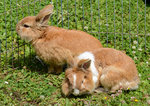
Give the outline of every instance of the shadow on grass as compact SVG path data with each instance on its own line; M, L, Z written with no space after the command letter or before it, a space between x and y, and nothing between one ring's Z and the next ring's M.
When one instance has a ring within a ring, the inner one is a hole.
M41 60L39 60L37 59L35 54L31 54L25 57L23 56L19 56L19 58L14 60L13 61L13 65L12 64L12 61L13 60L9 60L9 65L12 66L10 65L14 66L13 67L13 69L24 69L34 72L38 72L40 74L46 74L48 70L47 67L46 63L45 65L44 62Z
M146 0L146 6L149 7L150 7L150 0ZM145 5L145 0L142 0L144 3Z
M40 74L44 74L48 73L48 65L44 63L41 59L37 58L38 56L35 55L37 54L31 54L25 57L23 56L19 56L19 58L17 59L13 59L13 63L12 64L12 59L10 59L8 63L9 63L9 66L12 66L13 69L26 69L33 72L38 72ZM66 63L63 67L63 73L67 67L67 65ZM58 74L53 74L56 75Z
M63 98L66 98L70 99L74 98L75 99L79 98L82 99L86 98L93 95L90 94L86 94L77 96L75 96L72 94L68 96L63 96L65 95L61 94Z

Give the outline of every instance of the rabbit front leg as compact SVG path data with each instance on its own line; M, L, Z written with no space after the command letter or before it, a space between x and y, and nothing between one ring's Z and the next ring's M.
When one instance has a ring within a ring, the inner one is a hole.
M55 72L54 70L54 66L53 65L49 65L48 68L48 73L50 73L51 74Z
M61 64L60 66L55 66L54 68L54 72L55 70L54 74L60 74L63 70L63 66Z

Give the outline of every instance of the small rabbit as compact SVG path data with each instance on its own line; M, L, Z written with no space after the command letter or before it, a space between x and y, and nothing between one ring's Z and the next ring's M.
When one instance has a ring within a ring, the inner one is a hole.
M49 72L52 73L52 72L57 74L61 72L63 67L62 66L66 63L71 63L73 59L73 56L77 55L85 51L89 51L97 49L102 47L101 43L97 39L90 35L84 32L75 30L69 30L48 25L48 21L53 11L53 7L52 5L48 5L40 11L37 16L28 16L24 18L16 25L16 29L17 33L21 36L21 38L31 43L36 52L37 55L48 64L49 64Z
M62 93L66 96L70 95L71 94L76 95L89 94L91 93L101 86L103 87L105 91L109 91L114 93L117 90L121 89L126 90L130 89L131 90L137 89L140 81L138 75L138 74L135 63L134 62L131 58L122 52L114 49L108 48L101 48L91 52L85 52L74 58L74 64L72 64L71 68L67 68L65 72L65 78L62 84Z

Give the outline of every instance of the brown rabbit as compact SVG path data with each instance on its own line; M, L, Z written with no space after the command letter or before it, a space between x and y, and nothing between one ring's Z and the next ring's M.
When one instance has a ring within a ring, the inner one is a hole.
M59 73L62 72L62 68L63 64L67 63L71 63L72 59L72 56L79 54L85 51L89 51L97 49L102 47L101 43L97 39L90 35L84 32L75 30L69 30L52 26L48 26L48 22L49 18L53 11L53 7L52 5L48 5L40 11L37 16L29 16L24 18L17 24L16 29L17 33L21 36L21 38L30 42L34 48L36 52L37 55L48 64L50 65L49 68L49 72Z
M67 96L68 95L70 94L79 95L91 93L99 87L102 86L107 91L114 92L117 90L121 89L125 90L129 89L133 90L138 88L139 80L138 74L135 63L134 62L131 58L122 52L114 49L108 48L100 48L102 49L98 49L92 52L85 52L74 58L74 63L71 68L66 69L65 74L65 79L62 84L62 90L63 94Z

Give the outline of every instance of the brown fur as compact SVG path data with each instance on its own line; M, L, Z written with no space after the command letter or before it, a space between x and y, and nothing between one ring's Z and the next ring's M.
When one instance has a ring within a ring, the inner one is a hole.
M93 89L94 84L92 80L92 74L89 69L89 71L83 71L83 68L79 67L75 67L78 69L71 70L73 69L69 68L65 71L65 79L62 83L62 93L66 96L70 95L73 91L74 90L73 85L74 81L73 80L73 75L76 74L77 78L77 79L81 79L79 80L77 80L76 83L76 89L78 89L82 92L79 93L81 94L79 95L84 94L87 92L91 92L95 89ZM82 83L85 85L87 85L84 89L81 84ZM88 78L84 81L86 82L82 82L84 78Z
M109 90L110 92L114 92L117 90L121 89L125 90L130 89L137 89L140 81L138 75L138 74L135 63L134 62L130 57L120 51L114 49L108 48L100 48L102 49L98 49L92 52L95 57L95 66L99 72L99 77L97 83L95 83L95 86L93 86L91 77L87 76L86 81L88 78L88 83L85 85L89 88L92 88L85 93L88 93L92 91L100 86L102 86L106 89L104 90ZM81 81L86 80L80 76L87 74L83 72L92 72L91 69L88 68L88 69L85 68L81 70L81 68L76 68L79 66L75 64L80 64L80 67L82 63L85 64L87 60L83 59L84 60L78 60L77 62L77 57L76 57L74 62L76 62L73 67L68 70L70 70L69 72L70 74L73 73L78 75L77 84L80 85L81 85ZM64 77L67 78L67 76ZM79 87L78 89L80 89ZM79 74L80 72L80 75Z
M120 88L126 89L127 91L127 88L134 88L137 84L138 86L139 80L138 73L136 67L136 66L133 60L128 56L122 52L114 49L106 48L104 49L100 49L93 52L93 53L95 56L96 61L96 65L101 66L103 68L102 73L102 75L106 75L104 79L101 78L100 80L102 85L107 89L112 90L110 91L114 92ZM127 85L124 83L130 83L132 84ZM119 85L119 83L123 83L123 85ZM132 85L134 86L129 86Z
M89 51L97 49L102 47L101 43L95 38L92 36L84 32L75 30L69 30L52 26L47 26L49 18L52 13L53 9L53 5L49 5L47 6L41 10L37 16L29 16L24 18L17 24L16 29L17 33L21 36L21 38L26 40L30 42L33 46L38 56L42 59L47 63L50 64L49 71L51 72L60 73L62 70L62 65L66 63L71 63L73 56L77 55L85 51Z

